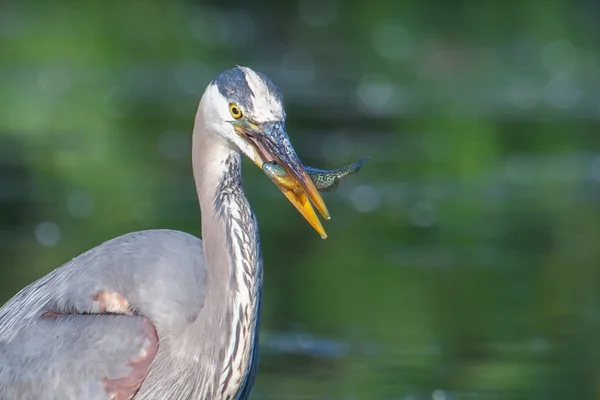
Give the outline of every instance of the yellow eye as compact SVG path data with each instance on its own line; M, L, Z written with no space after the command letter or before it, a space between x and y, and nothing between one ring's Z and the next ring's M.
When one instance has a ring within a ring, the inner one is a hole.
M229 110L234 119L238 119L242 117L243 115L242 111L240 109L237 105L232 103L232 104L229 105Z

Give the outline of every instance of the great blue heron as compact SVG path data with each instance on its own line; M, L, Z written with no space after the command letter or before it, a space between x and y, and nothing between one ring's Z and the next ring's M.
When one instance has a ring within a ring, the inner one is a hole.
M253 385L258 359L258 330L261 310L262 262L257 223L243 191L241 180L241 152L260 167L267 161L284 167L287 174L298 182L294 190L278 185L284 194L315 229L325 238L325 233L310 203L327 219L329 213L315 186L296 154L284 129L285 114L282 96L274 84L264 75L245 67L235 67L222 73L208 85L199 103L192 138L192 164L202 218L202 240L186 233L170 230L148 230L125 234L91 249L24 288L0 309L0 399L108 400L135 399L173 400L178 399L247 399Z

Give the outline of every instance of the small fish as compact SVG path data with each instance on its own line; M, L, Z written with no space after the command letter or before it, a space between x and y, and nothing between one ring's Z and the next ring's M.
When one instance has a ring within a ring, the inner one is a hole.
M336 190L339 184L340 180L359 171L362 166L370 157L366 157L362 159L344 167L333 170L324 170L311 167L305 166L306 171L314 183L318 191L325 192L332 192ZM283 166L280 165L275 162L267 162L262 165L263 172L275 182L291 191L299 188L298 183L288 175Z

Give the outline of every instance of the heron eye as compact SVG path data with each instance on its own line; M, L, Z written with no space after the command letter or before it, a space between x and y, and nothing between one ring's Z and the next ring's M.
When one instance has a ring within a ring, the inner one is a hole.
M230 104L229 106L229 110L234 119L238 119L242 117L243 115L242 111L240 109L237 105L233 104Z

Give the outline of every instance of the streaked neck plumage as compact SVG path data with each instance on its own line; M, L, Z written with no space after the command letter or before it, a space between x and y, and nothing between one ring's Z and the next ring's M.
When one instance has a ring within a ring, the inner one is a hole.
M206 303L200 316L191 331L198 338L202 338L202 342L190 347L210 354L197 354L203 361L196 383L211 382L211 387L199 392L207 398L222 399L245 399L249 395L258 358L258 335L262 281L262 261L257 223L243 191L241 180L241 155L231 148L223 138L207 130L199 113L196 118L193 137L192 156L195 181L201 210L203 246L207 271L207 288L211 293L206 295ZM212 361L212 366L205 362L207 358Z

